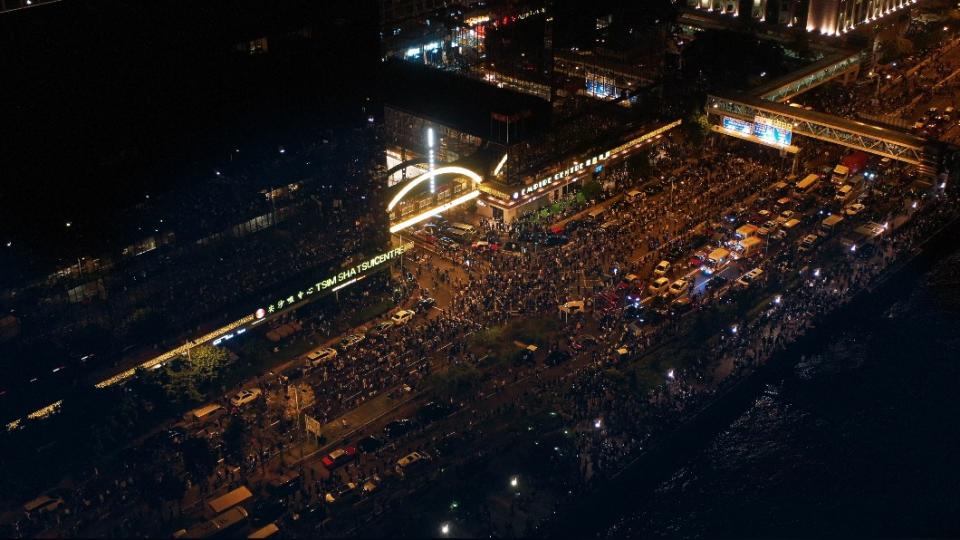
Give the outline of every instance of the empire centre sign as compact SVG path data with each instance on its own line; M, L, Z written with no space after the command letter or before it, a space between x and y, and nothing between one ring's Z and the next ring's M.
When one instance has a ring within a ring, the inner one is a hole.
M318 294L336 291L366 277L369 273L413 248L414 243L405 243L398 247L363 261L340 272L286 297L278 299L265 308L266 314L272 314L310 297Z

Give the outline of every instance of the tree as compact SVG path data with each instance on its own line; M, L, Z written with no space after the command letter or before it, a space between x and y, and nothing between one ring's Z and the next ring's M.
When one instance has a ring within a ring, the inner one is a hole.
M246 453L249 443L247 436L248 428L247 422L241 417L236 416L232 419L223 434L224 451L227 456L231 458L234 463L241 463Z
M205 486L207 480L214 471L217 463L217 458L206 439L192 437L187 439L182 443L181 448L185 470L197 485Z
M209 345L203 344L195 347L189 352L187 364L192 371L198 383L203 384L213 381L220 373L221 368L229 363L229 355L225 349Z
M696 148L702 147L710 130L710 125L706 114L699 112L695 112L688 116L681 125L685 138L690 145Z
M479 389L482 379L482 373L474 366L457 365L444 372L435 373L429 376L428 383L438 398L445 401L451 401L474 392Z
M591 179L584 183L581 191L587 200L594 200L598 199L602 191L602 187L595 179Z

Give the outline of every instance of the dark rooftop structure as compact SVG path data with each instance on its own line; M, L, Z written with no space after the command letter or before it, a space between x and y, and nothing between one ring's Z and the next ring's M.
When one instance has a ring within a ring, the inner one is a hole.
M550 121L551 106L548 101L532 96L497 87L486 83L429 67L397 60L388 62L385 70L387 90L386 106L394 108L427 119L487 141L502 144L512 144L534 138L546 131Z

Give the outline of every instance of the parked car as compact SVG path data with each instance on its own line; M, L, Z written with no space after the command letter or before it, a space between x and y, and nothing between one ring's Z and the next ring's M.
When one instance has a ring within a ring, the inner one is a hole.
M375 474L365 479L362 485L362 491L364 495L372 493L378 490L382 482L381 478Z
M411 419L398 419L390 422L384 427L384 434L389 439L397 438L407 433L413 429L414 425Z
M417 417L424 423L430 423L446 417L453 413L456 409L456 407L452 405L435 401L431 401L421 407L417 413Z
M671 266L670 262L665 260L661 260L656 266L654 270L654 276L663 276L667 274Z
M357 449L364 453L369 453L374 452L384 445L383 441L375 436L370 435L359 440L356 445Z
M347 499L356 494L358 485L352 482L348 482L325 494L324 499L328 504L336 504L342 502Z
M337 355L337 350L330 348L321 348L309 352L306 356L306 363L312 367L316 367L334 359Z
M572 300L560 305L559 308L562 312L569 314L574 314L583 313L585 310L585 302L582 300Z
M361 334L353 334L346 336L339 341L339 346L341 350L345 350L351 348L365 339L365 336Z
M369 332L372 335L383 335L387 333L394 325L393 321L387 320L386 321L382 321L373 326Z
M356 457L357 447L339 448L329 453L320 460L327 469L332 470L347 463Z
M245 389L240 391L231 398L231 404L236 407L243 406L256 400L261 396L262 392L259 388L254 388L252 389Z

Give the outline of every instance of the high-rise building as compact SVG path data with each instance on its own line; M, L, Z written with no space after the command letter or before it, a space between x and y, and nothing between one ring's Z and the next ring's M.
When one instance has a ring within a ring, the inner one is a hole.
M687 0L687 6L723 13L735 16L752 18L770 23L788 26L800 26L811 32L817 32L827 35L838 35L849 31L859 25L875 21L887 15L914 4L918 0Z

